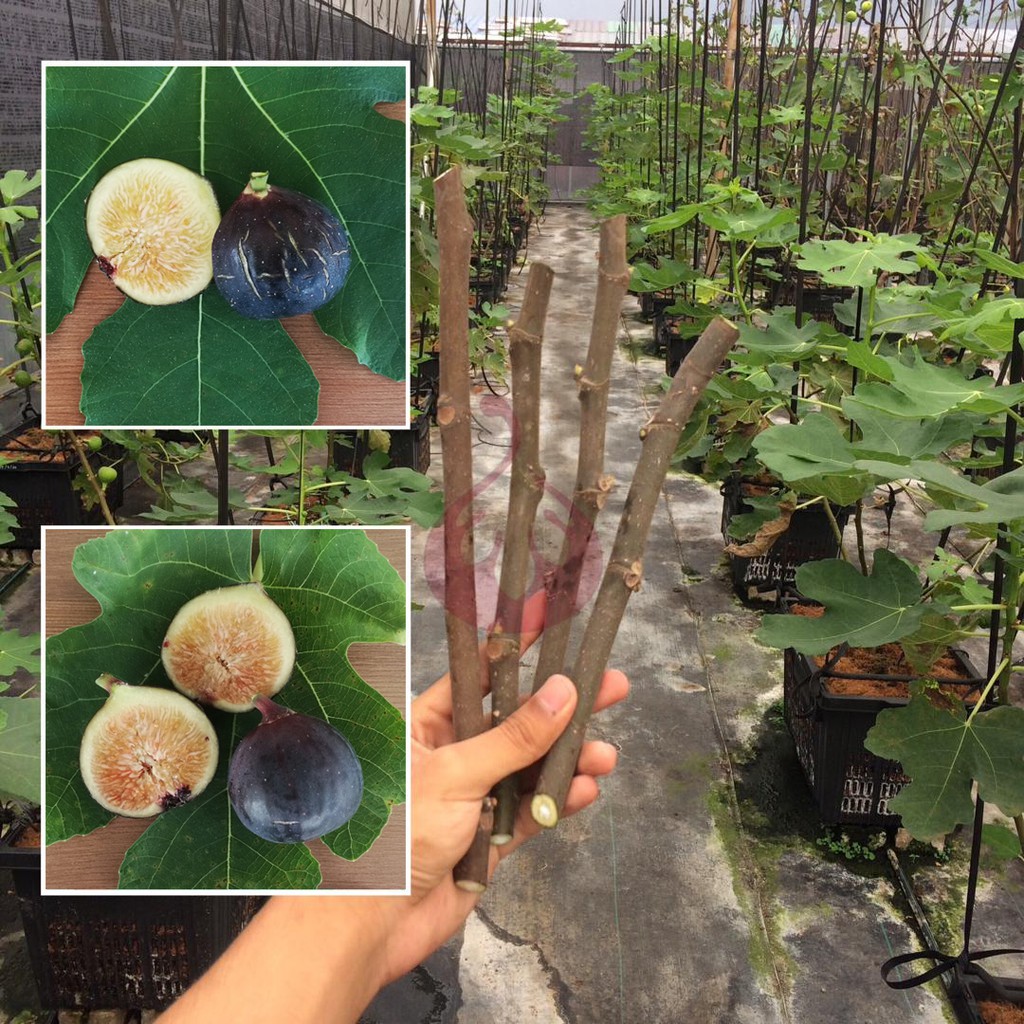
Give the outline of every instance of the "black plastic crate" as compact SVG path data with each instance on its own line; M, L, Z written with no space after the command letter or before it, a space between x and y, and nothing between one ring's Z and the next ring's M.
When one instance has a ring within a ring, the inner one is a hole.
M729 555L730 571L734 588L739 596L745 597L751 588L758 590L777 590L793 586L797 569L805 562L836 557L839 552L840 542L822 505L818 503L794 512L789 526L765 554L752 557ZM733 475L720 487L723 498L722 532L727 544L732 540L727 532L733 516L751 511L752 507L744 500L745 480ZM832 511L841 534L851 514L851 508L832 505Z
M995 979L1009 998L1005 998L991 990L982 978L975 975L966 975L957 967L957 984L950 994L950 999L958 1020L963 1024L983 1024L979 1003L989 1001L1006 1003L1015 1007L1024 1007L1024 980L999 977Z
M880 758L864 749L864 741L880 710L907 705L907 697L858 696L830 693L822 680L839 674L818 667L809 657L787 648L784 655L784 717L794 741L797 754L823 824L852 824L890 829L900 826L900 817L889 809L889 802L909 781L899 762ZM978 682L979 688L985 681L962 652L953 650L967 682ZM893 685L909 681L909 677L893 677L888 681Z
M81 467L76 451L68 445L59 445L31 461L13 461L0 466L0 490L16 503L13 513L20 525L12 531L15 537L7 546L32 550L40 547L41 525L82 525L102 522L102 512L97 504L88 510L84 508L81 494L74 489L73 482ZM38 420L27 422L0 437L0 453L8 457L30 452L31 448L18 440L24 432L38 427ZM124 449L107 441L98 452L88 451L89 462L94 470L121 457ZM107 486L105 494L108 505L112 511L120 506L123 500L123 474L118 473L117 479Z
M206 971L246 925L266 899L259 896L40 896L39 851L35 851L35 865L11 865L30 959L41 1005L46 1008L83 1008L160 1009L170 1004Z
M658 350L665 352L665 371L668 376L674 377L683 361L695 347L699 339L698 335L680 337L679 325L693 323L688 318L676 317L663 313L656 320L656 342Z

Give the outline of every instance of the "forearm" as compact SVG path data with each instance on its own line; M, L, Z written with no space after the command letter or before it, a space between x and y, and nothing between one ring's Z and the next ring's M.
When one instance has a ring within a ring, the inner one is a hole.
M255 1024L280 1024L353 1024L382 984L385 940L393 907L384 897L274 897L199 982L159 1018L158 1024L219 1024L230 1019Z

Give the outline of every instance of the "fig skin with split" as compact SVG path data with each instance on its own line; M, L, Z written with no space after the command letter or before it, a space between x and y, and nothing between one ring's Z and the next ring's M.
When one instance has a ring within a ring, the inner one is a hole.
M214 280L223 297L240 316L253 319L278 319L315 311L335 297L344 285L350 265L348 234L336 216L321 203L304 194L267 183L267 172L253 172L249 183L222 218L213 240L212 253Z
M269 696L278 692L290 678L295 663L295 643L293 631L287 617L256 581L203 592L184 604L171 621L162 645L161 655L164 668L173 685L185 695L230 713L251 710L253 698L259 695Z
M110 696L86 726L80 748L80 768L88 793L109 812L131 817L149 817L187 802L202 793L215 774L218 757L217 735L202 709L177 692L164 688L128 685L106 673L95 680Z
M256 835L273 843L292 843L320 837L344 825L358 811L363 795L363 776L360 762L348 740L328 722L289 710L261 696L254 703L263 716L261 723L236 746L229 768L228 793L232 807L242 824Z

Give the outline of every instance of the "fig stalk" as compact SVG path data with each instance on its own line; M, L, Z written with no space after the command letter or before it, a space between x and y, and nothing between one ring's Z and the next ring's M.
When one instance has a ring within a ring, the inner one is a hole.
M622 300L628 287L630 271L626 258L626 215L619 215L601 223L598 261L598 282L588 351L584 365L577 368L576 376L580 406L580 424L576 481L559 563L547 583L548 596L544 630L533 685L535 693L551 675L565 671L565 659L584 562L598 514L605 504L613 483L612 479L603 473L609 381L618 331Z
M544 490L545 475L539 461L541 358L542 338L554 273L548 266L538 262L531 265L520 315L508 332L512 385L512 464L504 546L495 621L487 639L487 654L492 703L492 726L497 726L517 710L519 699L519 669L523 610L536 514ZM519 800L519 778L513 774L500 782L494 792L496 802L492 841L497 846L511 841Z
M544 759L531 806L532 817L542 827L553 827L557 822L570 787L588 723L620 623L631 594L640 587L642 580L642 558L648 533L671 457L694 407L739 334L735 326L720 316L710 323L677 372L668 391L650 422L641 431L643 446L596 602L588 620L571 676L580 696L571 722Z
M434 187L440 266L439 322L440 374L437 419L442 446L444 499L445 623L451 683L454 731L457 742L475 736L484 729L482 697L484 687L478 649L474 538L472 514L473 494L468 315L469 301L469 270L474 226L468 215L460 167L454 166L434 180ZM479 893L487 887L489 855L491 801L487 798L473 843L452 873L458 887Z

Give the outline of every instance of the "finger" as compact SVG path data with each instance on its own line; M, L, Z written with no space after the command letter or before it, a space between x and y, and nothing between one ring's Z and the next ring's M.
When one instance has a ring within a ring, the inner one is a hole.
M608 775L616 768L619 751L613 744L601 741L587 741L581 751L576 770L578 774L587 775L596 777Z
M413 701L412 713L417 718L440 714L450 717L452 708L451 679L449 671L443 675ZM542 633L546 608L546 592L542 589L531 595L524 604L521 632L520 655L529 649L536 641ZM486 641L479 646L479 654L481 662L481 695L488 693L490 687L487 670Z
M577 813L592 805L601 794L597 781L591 776L582 774L574 777L569 790L560 820ZM529 839L537 835L542 829L533 818L529 806L531 793L521 801L511 841L497 848L502 859L511 853Z
M502 724L481 734L447 748L450 757L457 759L450 776L466 798L482 798L499 780L539 760L551 747L567 726L577 701L576 689L566 676L554 675L535 694Z
M627 676L618 669L609 669L604 672L594 706L594 713L602 711L624 700L628 695L630 686Z

